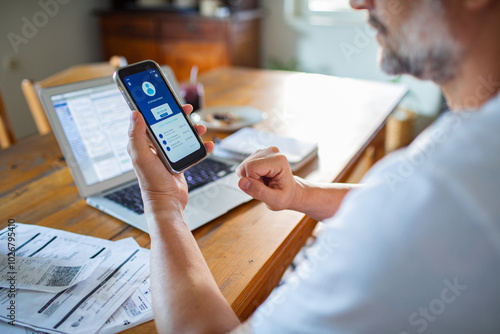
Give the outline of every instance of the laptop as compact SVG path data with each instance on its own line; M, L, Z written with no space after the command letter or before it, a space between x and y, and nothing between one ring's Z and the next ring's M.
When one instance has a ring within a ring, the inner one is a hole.
M102 78L46 88L40 91L41 100L55 135L80 194L88 204L148 233L148 229L138 183L127 150L130 110L111 76ZM243 203L248 201L252 198L240 190L237 184L239 179L235 173L237 163L210 155L207 159L187 170L184 175L188 184L189 199L185 212L186 224L193 230ZM167 67L163 71L179 97L179 87L171 69Z

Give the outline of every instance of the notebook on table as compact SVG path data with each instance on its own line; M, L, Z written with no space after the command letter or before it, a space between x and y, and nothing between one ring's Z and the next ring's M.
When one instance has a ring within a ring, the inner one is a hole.
M104 78L45 88L40 91L41 100L55 135L81 196L86 199L88 204L146 232L148 229L139 188L132 164L127 152L128 133L130 110L111 76ZM235 207L252 199L238 188L238 176L234 173L236 162L211 156L185 172L189 190L189 199L185 212L186 221L191 230L196 228L216 218ZM178 86L171 70L167 67L163 70L179 96Z
M262 149L272 146L276 146L287 159L293 172L297 171L313 159L317 157L318 153L318 144L315 142L310 142L291 137L287 137L272 133L258 130L249 127L245 127L227 137L217 144L213 152L216 156L237 161L242 161L256 151Z

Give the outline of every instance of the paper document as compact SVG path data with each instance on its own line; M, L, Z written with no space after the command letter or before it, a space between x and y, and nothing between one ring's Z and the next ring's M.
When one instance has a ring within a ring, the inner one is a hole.
M15 279L15 285L17 289L26 289L38 291L53 292L59 292L75 284L88 278L97 267L105 259L102 257L80 261L33 257L17 258L15 266L8 264L8 256L0 253L0 287L5 288L9 288L12 281Z
M151 295L150 279L148 277L139 287L107 321L103 327L99 330L98 334L108 334L117 333L151 320L153 320L153 315Z
M79 263L100 257L105 257L88 278L58 293L15 289L15 324L50 333L96 333L106 321L132 294L149 275L149 250L140 248L135 240L131 238L116 242L33 225L15 224L15 263L21 258L41 258L70 260ZM6 310L13 300L11 288L1 288L0 293L0 309ZM7 228L0 232L0 254L8 254L7 241ZM7 322L11 321L6 312L0 312L0 320ZM21 277L22 273L18 272L16 276Z
M45 332L44 332L33 330L29 328L18 325L13 326L6 323L0 321L0 333L5 334L45 334Z
M149 321L153 320L153 314L151 296L150 280L148 277L132 295L120 307L106 322L104 326L99 330L98 334L112 334L121 332L125 330ZM42 334L46 332L34 331L31 329L17 325L18 326L11 326L4 322L0 322L0 333L11 334Z

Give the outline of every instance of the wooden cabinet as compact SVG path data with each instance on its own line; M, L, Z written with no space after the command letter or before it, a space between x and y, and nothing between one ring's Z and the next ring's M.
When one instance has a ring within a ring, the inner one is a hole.
M122 55L131 63L151 58L161 64L166 64L172 67L178 79L183 80L188 79L192 65L198 65L201 73L220 66L231 65L253 67L260 67L260 32L261 10L240 11L226 18L208 18L193 14L181 14L150 11L134 11L119 10L99 13L103 58L108 59L113 55Z

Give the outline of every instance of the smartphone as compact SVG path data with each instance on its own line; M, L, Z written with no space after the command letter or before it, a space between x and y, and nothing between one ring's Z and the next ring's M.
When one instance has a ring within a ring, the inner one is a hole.
M184 111L180 102L158 64L151 60L147 60L116 69L113 77L129 106L133 110L138 110L143 116L146 122L148 137L166 168L172 173L179 173L204 159L207 155L207 151L203 142L190 119Z

